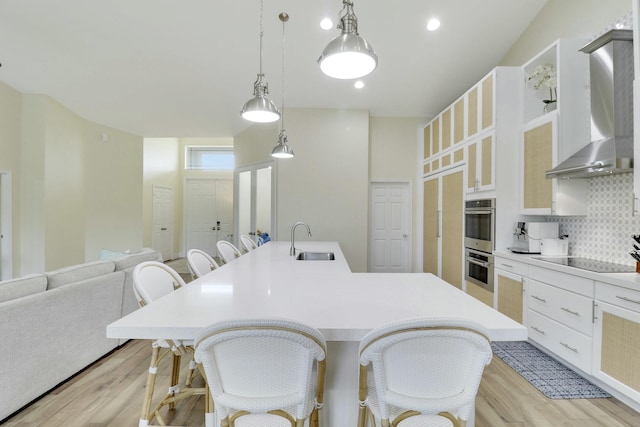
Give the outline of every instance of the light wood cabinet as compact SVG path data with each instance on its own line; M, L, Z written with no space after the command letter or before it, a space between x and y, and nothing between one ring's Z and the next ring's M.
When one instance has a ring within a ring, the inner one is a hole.
M482 101L481 118L482 130L485 130L494 125L494 74L490 74L481 82L482 92Z
M423 137L423 157L424 159L428 159L431 155L431 125L429 124L424 128Z
M452 120L451 107L442 113L441 118L441 128L442 126L441 135L441 145L442 151L446 151L451 147L452 143Z
M455 168L427 178L424 182L423 233L423 271L432 273L437 275L449 283L461 289L464 275L463 266L464 261L462 228L463 222L463 172L461 168Z
M497 303L497 310L514 320L522 324L525 324L526 305L525 300L525 278L524 276L496 268L494 272L494 281ZM496 267L499 265L496 262Z
M467 97L467 133L468 137L473 137L478 131L478 113L479 87L476 86L469 91Z
M466 292L470 295L487 305L493 308L494 306L494 293L487 290L480 286L466 280Z
M469 193L491 190L495 188L494 150L495 146L494 135L495 134L491 133L483 137L478 138L468 143L467 148L467 155L468 163L466 192Z
M463 141L465 137L465 101L464 97L456 102L453 107L454 111L453 118L453 141L455 145Z
M549 46L523 66L525 90L523 100L524 133L521 154L521 213L527 215L586 215L588 184L587 180L572 180L546 179L546 172L554 167L588 143L590 138L589 91L588 55L578 50L587 42L581 39L560 39ZM550 67L556 74L556 87L551 88L544 85L537 87L531 84L535 79L534 75L541 67Z
M595 320L594 339L593 375L636 401L640 401L640 292L603 283L597 283L594 311Z
M546 172L558 164L559 141L558 136L558 111L553 111L530 122L525 126L523 142L523 148L521 206L521 213L529 215L586 215L588 192L588 181L579 179L569 180L555 178L551 179L546 179Z

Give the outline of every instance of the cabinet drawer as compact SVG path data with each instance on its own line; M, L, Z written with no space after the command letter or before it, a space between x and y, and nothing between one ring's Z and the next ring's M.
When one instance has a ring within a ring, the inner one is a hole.
M572 292L593 298L595 291L595 284L593 280L570 274L555 271L550 269L542 268L535 266L529 266L529 277L535 278L537 280Z
M496 268L511 272L518 275L524 276L528 276L528 264L522 262L516 261L509 259L496 257L494 261L494 266Z
M528 308L536 311L578 331L591 337L593 333L593 308L592 299L576 294L533 280L529 280Z
M596 299L602 301L628 309L636 312L640 312L640 292L633 290L599 282L596 282Z
M536 312L529 309L528 316L528 334L530 339L537 342L565 360L588 374L591 374L592 350L592 339Z

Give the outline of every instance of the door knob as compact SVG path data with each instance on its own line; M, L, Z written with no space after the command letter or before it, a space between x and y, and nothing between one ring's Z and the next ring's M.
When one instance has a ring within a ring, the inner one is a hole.
M403 235L403 238L407 238L408 236L405 232Z

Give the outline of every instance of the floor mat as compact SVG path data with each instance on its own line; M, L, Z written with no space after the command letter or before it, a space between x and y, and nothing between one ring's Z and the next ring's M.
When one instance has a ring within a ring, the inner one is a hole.
M611 395L535 347L526 341L515 341L511 342L495 342L491 344L495 355L499 357L519 374L534 386L546 396L552 399L604 398L611 397Z

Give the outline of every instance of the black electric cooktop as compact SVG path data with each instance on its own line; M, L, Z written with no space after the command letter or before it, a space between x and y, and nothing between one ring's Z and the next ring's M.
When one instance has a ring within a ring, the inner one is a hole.
M578 257L535 257L534 259L577 268L596 272L607 273L619 273L634 272L636 271L635 266L631 266L586 258Z

